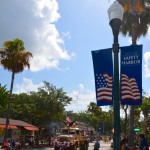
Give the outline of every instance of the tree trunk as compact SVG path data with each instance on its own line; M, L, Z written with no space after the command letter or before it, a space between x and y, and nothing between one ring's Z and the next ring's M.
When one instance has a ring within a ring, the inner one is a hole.
M130 112L129 125L129 129L128 138L128 142L129 150L134 150L135 146L134 141L135 132L134 131L134 106L130 106Z
M124 107L125 116L125 120L124 131L125 137L127 137L127 112L128 106L127 104L125 109Z
M135 146L134 139L135 139L134 124L134 106L130 106L130 111L129 126L128 141L129 150L134 150ZM139 21L137 17L136 18L136 14L133 15L135 15L132 22L132 32L131 30L132 36L131 34L132 40L132 45L136 45L137 37L137 29L138 25L136 24L140 23L137 21ZM136 4L136 0L132 0L133 4L132 7L132 11L134 11L136 9L134 4Z
M9 123L10 111L11 107L12 95L14 80L15 74L16 73L12 72L12 76L10 90L8 104L7 112L6 117L6 122L4 135L3 144L5 140L6 142L6 140L8 136L8 127Z

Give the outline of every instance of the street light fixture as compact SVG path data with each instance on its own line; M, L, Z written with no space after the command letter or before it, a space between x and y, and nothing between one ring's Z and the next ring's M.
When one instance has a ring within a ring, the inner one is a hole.
M114 150L120 150L120 107L119 84L119 70L118 55L119 51L118 36L120 27L122 23L123 16L124 10L121 4L118 3L118 1L115 1L110 7L108 10L109 19L110 23L109 23L112 29L113 34L114 38L113 49L114 57L113 61L114 59L113 66L114 64L113 75L113 94L114 116Z

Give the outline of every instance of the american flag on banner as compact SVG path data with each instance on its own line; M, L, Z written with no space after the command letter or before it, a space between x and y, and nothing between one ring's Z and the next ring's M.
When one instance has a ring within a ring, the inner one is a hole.
M108 102L112 101L112 77L110 76L106 73L102 74L96 74L95 78L96 82L97 99L97 101L108 101Z
M140 100L140 92L135 78L129 78L126 74L122 74L121 77L121 97L122 101L134 100L136 101Z

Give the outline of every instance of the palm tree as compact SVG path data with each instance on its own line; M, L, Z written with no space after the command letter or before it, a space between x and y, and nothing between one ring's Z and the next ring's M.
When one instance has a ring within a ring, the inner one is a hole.
M132 39L132 45L136 45L137 40L143 35L143 36L146 35L146 34L148 30L148 26L150 23L150 17L149 13L150 11L149 7L150 1L148 0L117 0L123 5L124 9L124 15L123 22L122 26L121 31L123 34L123 35L127 35L128 34ZM131 150L134 149L134 106L131 106L130 112L129 125L129 136L128 134L129 139L129 143L128 143Z
M127 35L128 34L132 39L132 45L136 45L137 40L143 35L143 36L146 35L146 34L148 30L148 26L150 22L150 17L148 11L149 13L149 7L145 6L144 4L145 4L144 0L125 0L127 1L122 0L118 0L124 7L124 11L125 11L123 20L123 24L121 29L121 33L122 31L123 35Z
M9 123L10 112L11 106L12 96L13 86L15 75L15 74L23 71L25 67L26 67L30 68L30 64L29 61L31 56L32 58L32 53L28 52L25 52L25 49L24 44L22 40L16 38L12 41L8 41L4 42L3 48L0 51L0 61L2 66L6 69L12 72L11 82L10 89L9 97L8 101L8 105L6 117L6 124L4 137L4 141L6 140L7 136L8 127Z

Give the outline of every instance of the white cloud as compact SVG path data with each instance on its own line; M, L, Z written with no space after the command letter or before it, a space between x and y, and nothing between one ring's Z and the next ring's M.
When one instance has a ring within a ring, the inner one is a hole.
M71 37L70 32L62 32L62 37L65 38L70 39Z
M38 87L42 86L43 84L44 83L37 84L33 84L32 80L31 79L23 78L23 82L19 85L20 84L16 84L15 89L14 87L15 92L13 92L18 94L21 93L27 93L31 91L36 91L37 92L38 91Z
M67 106L66 109L68 111L78 112L87 110L87 106L91 103L89 102L96 102L95 96L95 92L93 91L88 91L84 90L83 92L83 88L80 92L80 88L79 90L75 90L70 93L69 96L73 98L73 100L70 105Z
M57 0L39 0L41 1L34 0L30 0L26 3L22 3L22 1L15 0L11 1L7 0L2 0L0 7L0 14L1 22L0 35L4 35L0 37L1 44L3 45L3 41L4 42L8 40L12 40L15 38L19 38L24 41L25 47L27 50L33 53L33 59L31 59L31 66L30 70L33 71L39 71L45 69L54 68L58 68L60 59L66 60L70 60L74 55L75 54L68 54L67 50L63 47L65 47L64 42L64 38L70 37L70 33L68 32L65 34L64 32L61 38L59 31L58 31L56 27L55 24L60 18L60 14L58 12L58 4Z
M84 86L81 82L79 85L80 90L84 90Z
M146 77L150 77L150 51L146 52L145 52L144 56L145 64L144 66L145 70L145 75Z
M39 17L48 19L52 22L54 22L58 20L59 17L60 19L60 14L56 11L58 11L58 4L56 0L42 0L40 1L34 0L35 5L35 9L34 10L36 15Z

